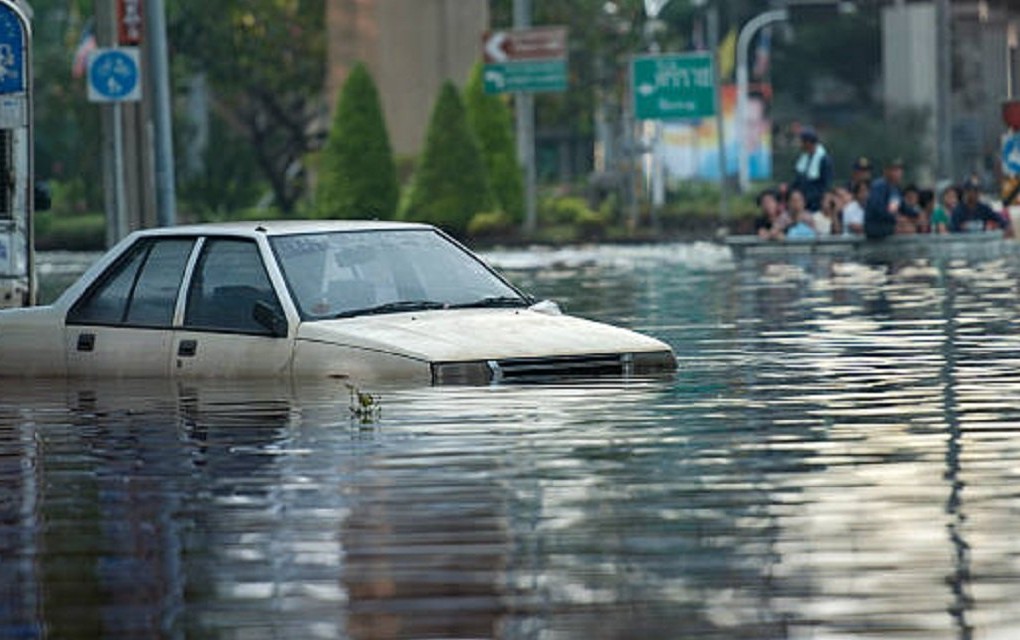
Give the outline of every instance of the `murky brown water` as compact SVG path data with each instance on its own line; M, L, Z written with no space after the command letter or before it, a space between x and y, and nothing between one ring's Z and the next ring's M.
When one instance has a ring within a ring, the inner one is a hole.
M1020 637L1020 333L1020 259L862 265L833 259L736 265L718 247L689 246L489 255L529 291L563 301L569 311L647 331L674 344L682 367L673 381L465 389L375 388L383 413L366 425L351 417L346 388L215 383L3 383L0 395L0 638L1005 638Z

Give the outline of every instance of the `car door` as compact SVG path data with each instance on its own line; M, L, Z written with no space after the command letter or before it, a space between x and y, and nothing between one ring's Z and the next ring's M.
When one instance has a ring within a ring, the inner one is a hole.
M274 377L290 375L293 342L285 315L270 279L256 242L248 238L206 238L191 274L182 322L175 334L171 357L171 368L176 376L250 377Z
M65 320L64 344L69 374L75 376L121 377L163 377L169 374L169 356L173 330L173 318L186 267L195 242L193 238L159 237L141 239L125 251L70 308Z

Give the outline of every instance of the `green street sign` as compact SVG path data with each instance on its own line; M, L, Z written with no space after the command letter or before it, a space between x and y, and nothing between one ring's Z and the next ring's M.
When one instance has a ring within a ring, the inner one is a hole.
M710 117L716 113L715 87L713 61L710 54L695 53L691 54L670 54L654 56L642 56L633 58L631 68L633 102L637 119L659 120Z
M551 60L532 60L513 62L491 63L485 65L483 75L485 91L490 94L521 92L533 93L540 92L561 92L567 89L567 62L563 59L553 59Z

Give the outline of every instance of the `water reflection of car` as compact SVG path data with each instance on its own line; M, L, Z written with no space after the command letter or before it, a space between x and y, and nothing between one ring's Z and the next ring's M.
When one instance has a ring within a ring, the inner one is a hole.
M564 315L553 304L535 303L462 246L430 225L374 222L275 222L198 225L135 232L117 245L50 306L0 312L0 375L130 377L206 376L324 378L442 384L480 384L521 379L658 374L675 370L676 360L667 344L632 331Z

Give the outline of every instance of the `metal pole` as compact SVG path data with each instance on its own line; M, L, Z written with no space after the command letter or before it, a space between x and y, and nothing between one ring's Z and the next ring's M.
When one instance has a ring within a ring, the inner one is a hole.
M163 0L148 0L145 7L146 35L145 41L149 49L150 78L153 83L153 116L155 131L154 149L155 159L157 204L157 219L160 226L173 226L176 222L176 206L174 160L171 105L164 5Z
M738 37L736 48L737 57L736 66L737 92L736 129L738 168L738 183L740 192L745 194L749 187L749 161L745 144L748 100L748 66L749 50L752 39L759 30L770 24L788 20L788 11L784 9L763 12L749 20L741 30Z
M115 204L114 235L117 242L122 239L128 234L130 227L127 200L127 191L125 171L124 154L123 108L121 101L111 104L113 125Z
M524 229L527 234L533 234L537 226L536 192L535 143L534 103L532 94L517 92L515 96L515 107L517 135L518 158L524 172L525 184L525 220ZM514 28L519 29L528 29L531 25L531 0L514 0L513 11Z
M718 154L718 166L720 177L720 200L719 211L720 221L725 221L729 216L729 201L727 179L727 168L723 109L721 94L718 48L719 40L719 15L718 8L713 5L708 12L708 38L709 49L712 53L714 82L715 82L715 119L717 132Z
M951 180L954 175L952 143L952 85L951 81L952 71L952 21L950 0L937 0L936 5L937 30L936 35L937 61L936 105L935 123L937 140L938 178Z

